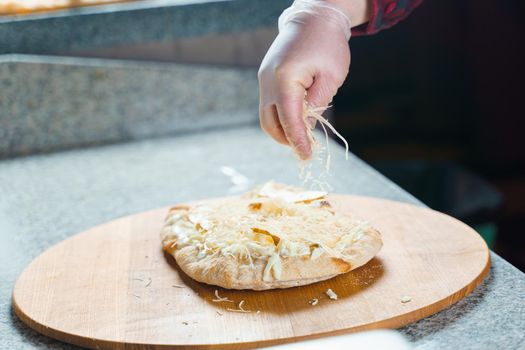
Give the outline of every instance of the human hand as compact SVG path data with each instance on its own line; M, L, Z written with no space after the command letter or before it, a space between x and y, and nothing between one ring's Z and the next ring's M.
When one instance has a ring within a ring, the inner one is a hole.
M307 136L305 120L303 118L303 105L305 98L309 105L315 107L327 106L347 76L350 62L350 52L348 44L351 25L348 8L341 9L335 6L333 1L312 0L306 1L297 1L281 15L279 22L279 34L268 51L261 65L259 72L260 104L260 120L262 128L278 142L292 146L301 159L308 159L311 155L311 146ZM362 2L366 4L366 0L345 0L347 5L353 2ZM353 16L359 24L364 22L363 16ZM366 12L366 6L355 6L360 12Z

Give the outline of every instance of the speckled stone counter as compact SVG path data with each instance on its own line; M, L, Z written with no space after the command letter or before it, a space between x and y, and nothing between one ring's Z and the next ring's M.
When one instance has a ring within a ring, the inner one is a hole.
M214 1L194 0L151 0L81 8L65 11L60 11L16 17L0 17L0 53L19 53L46 54L71 50L81 50L104 47L173 40L177 38L248 30L271 25L275 26L279 15L291 2L291 0L218 0Z
M73 349L74 347L39 335L20 322L11 310L10 295L16 278L28 263L50 246L82 230L118 217L182 201L232 193L230 180L220 172L220 167L227 165L249 177L250 185L272 179L289 183L298 183L296 161L288 149L273 142L256 127L250 126L151 140L0 161L0 349ZM471 295L446 310L401 329L418 349L519 349L524 347L525 311L525 275L492 253L492 268L489 276ZM333 174L332 183L336 192L375 196L403 201L421 205L418 201L355 157L345 163L342 150L332 143Z
M258 87L256 70L179 64L153 64L125 61L18 55L0 55L0 158L106 143L139 139L150 137L200 131L212 128L228 127L258 123Z

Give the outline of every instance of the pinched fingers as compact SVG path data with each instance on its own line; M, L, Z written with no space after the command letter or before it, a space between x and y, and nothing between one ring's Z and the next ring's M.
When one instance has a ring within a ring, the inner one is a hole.
M276 103L279 120L286 136L287 140L289 141L295 152L303 160L310 158L312 152L309 138L308 137L303 113L304 113L303 109L305 90L301 84L297 83L289 82L285 86L281 86L277 95L277 99Z
M260 122L261 128L270 136L275 140L280 143L286 145L290 145L286 137L278 116L276 104L265 104L261 103L259 108Z
M260 98L260 106L259 110L261 127L268 134L278 142L292 146L296 154L302 159L308 159L311 155L311 146L308 138L303 115L303 106L305 94L305 88L301 80L300 74L294 76L294 69L280 65L276 68L270 69L267 67L259 72ZM302 71L295 71L297 74Z

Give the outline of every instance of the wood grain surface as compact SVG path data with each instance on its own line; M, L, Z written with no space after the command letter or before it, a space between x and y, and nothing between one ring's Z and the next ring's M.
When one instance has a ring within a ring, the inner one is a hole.
M112 221L74 236L54 246L35 259L20 276L13 290L13 306L16 313L23 321L38 332L63 341L90 348L112 349L209 348L245 349L358 330L399 327L437 312L464 297L480 283L489 270L489 250L478 234L465 224L441 213L428 209L391 201L355 196L331 195L330 200L336 210L352 214L368 221L382 233L384 245L377 257L361 268L330 280L307 286L272 291L231 291L195 282L181 272L172 257L162 253L159 233L168 208L162 208ZM222 297L228 296L233 302L212 303L216 288ZM243 300L248 313L228 312ZM338 300L330 300L325 293L329 287L338 295ZM318 305L312 306L308 301L318 298Z

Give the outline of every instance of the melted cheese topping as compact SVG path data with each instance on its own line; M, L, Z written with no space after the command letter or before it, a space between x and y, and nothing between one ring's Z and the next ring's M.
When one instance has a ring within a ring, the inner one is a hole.
M303 191L270 182L242 197L225 202L197 205L190 209L175 210L167 220L165 229L174 240L178 249L191 245L198 250L197 259L203 259L210 255L218 254L235 258L253 267L255 259L262 259L267 262L262 277L264 281L279 280L282 274L282 259L288 257L307 256L314 261L324 254L345 260L345 249L360 239L368 226L349 217L334 213L326 201L326 193L318 191Z
M261 197L277 198L289 203L300 202L307 202L320 199L325 198L328 192L320 191L307 191L296 189L289 187L270 181L263 185L255 194Z

